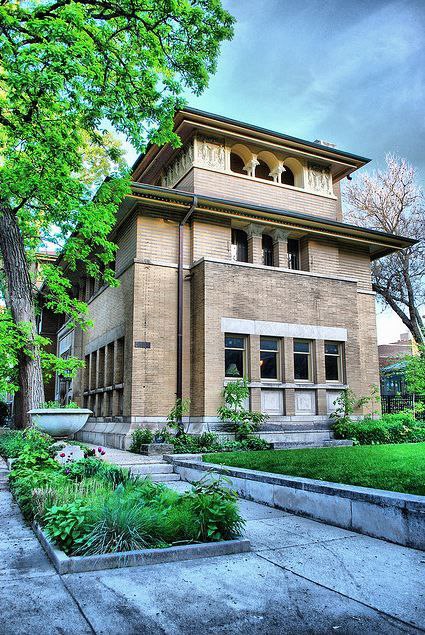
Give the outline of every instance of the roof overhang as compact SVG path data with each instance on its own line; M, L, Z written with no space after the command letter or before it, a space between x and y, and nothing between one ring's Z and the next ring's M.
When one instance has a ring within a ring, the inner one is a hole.
M184 144L197 130L207 135L222 136L253 145L259 145L262 149L266 149L329 165L335 182L349 175L356 170L368 163L370 159L321 144L312 142L214 114L191 108L186 108L176 112L174 120L174 129ZM153 144L147 147L146 153L139 156L133 166L133 181L139 181L152 182L160 172L162 166L168 163L178 151L169 144L160 147Z
M267 226L280 227L301 234L306 233L345 241L368 247L372 261L376 259L412 245L419 242L413 239L353 225L333 220L296 212L249 204L242 202L217 198L196 193L197 201L194 213L199 215L225 219L241 222L257 221ZM194 199L194 194L173 189L132 182L132 193L128 195L121 206L117 221L116 230L128 216L140 203L145 208L151 208L184 215L192 204Z

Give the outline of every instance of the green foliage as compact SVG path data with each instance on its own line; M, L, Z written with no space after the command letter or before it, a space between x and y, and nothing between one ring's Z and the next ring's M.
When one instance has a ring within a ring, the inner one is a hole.
M48 456L53 456L53 451L51 447L54 442L53 438L46 434L41 432L34 427L30 427L22 431L10 430L0 436L0 454L6 458L20 458L22 454L26 455L28 453L42 451Z
M206 432L199 435L195 435L184 433L178 437L163 430L162 435L167 442L173 444L175 453L190 454L231 451L252 449L253 450L263 450L269 448L269 444L262 439L253 435L238 441L234 441L222 440L219 435L211 432Z
M407 387L410 393L421 395L425 395L425 347L421 346L418 355L407 356L405 359L406 363L406 367L405 374Z
M96 477L100 480L109 483L114 488L121 484L125 484L132 480L130 470L117 465L105 462L98 458L86 458L66 464L62 466L63 472L71 479L80 482L87 478Z
M25 242L27 266L34 262L36 251L47 241L61 247L63 261L70 272L80 269L111 286L117 286L113 264L116 247L109 238L119 204L129 191L129 174L114 134L122 134L138 151L144 151L148 142L178 146L182 142L173 129L173 112L183 104L182 93L188 90L200 95L208 83L209 74L214 73L221 42L233 36L233 19L218 0L197 0L177 2L149 2L145 0L60 0L36 0L22 3L7 1L0 5L1 88L0 93L0 208L9 210ZM62 268L46 263L41 270L46 283L43 291L45 306L57 313L66 314L74 324L88 326L87 306L76 298ZM19 324L6 333L0 320L0 380L16 390L17 352L22 346ZM62 363L46 352L46 341L33 345L33 325L26 324L29 355L41 356L45 365L56 370ZM70 363L72 373L76 370L76 361ZM3 334L12 344L7 346ZM112 128L114 136L104 128Z
M374 419L367 417L358 421L348 421L344 420L336 422L333 427L336 438L345 439L350 439L362 445L377 444L393 444L411 442L418 442L425 441L425 422L420 422L416 421L412 413L385 414L379 419Z
M138 428L132 433L130 449L131 452L140 453L142 444L143 445L149 444L153 442L154 436L151 430L147 428Z
M70 402L67 404L63 405L58 401L49 401L42 403L40 406L41 409L56 409L60 408L71 409L78 409L79 405L75 402Z
M0 426L4 426L9 411L6 403L0 399Z
M359 397L350 389L343 390L334 402L335 410L330 414L330 418L337 422L343 423L341 422L349 423L353 414L363 406L369 403L371 404L371 415L377 414L374 406L380 401L379 392L379 388L373 384L370 387L370 394L365 396Z
M242 532L244 522L238 511L236 503L238 494L223 484L230 482L222 477L215 478L208 474L194 484L192 490L183 496L190 501L196 524L196 538L203 542L224 540L234 538Z
M259 412L244 409L244 402L249 396L249 389L247 380L245 379L229 382L225 387L223 393L224 401L224 405L220 407L217 412L221 420L226 423L231 423L234 431L236 440L242 440L250 438L251 436L267 418L267 416Z
M86 503L82 500L77 500L72 503L61 505L53 505L46 513L44 517L44 523L46 532L51 539L62 549L67 553L71 550L74 545L83 537L86 531L87 517L89 509Z
M190 399L186 398L182 399L177 399L174 406L170 411L167 417L167 427L177 430L177 434L180 435L184 433L184 430L181 423L184 416L189 412L190 406Z

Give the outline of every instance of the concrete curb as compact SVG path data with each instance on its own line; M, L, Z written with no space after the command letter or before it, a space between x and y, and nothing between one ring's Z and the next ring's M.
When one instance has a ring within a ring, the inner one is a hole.
M249 540L243 539L209 543L204 543L176 546L160 549L145 549L113 554L104 554L96 556L68 556L51 542L38 524L32 524L35 534L60 575L126 567L141 566L218 556L245 553L251 551L251 544Z
M225 475L230 481L230 486L238 492L241 497L357 532L413 548L425 550L425 497L382 490L348 485L231 467L176 458L173 462L175 471L186 481L196 481L209 471Z

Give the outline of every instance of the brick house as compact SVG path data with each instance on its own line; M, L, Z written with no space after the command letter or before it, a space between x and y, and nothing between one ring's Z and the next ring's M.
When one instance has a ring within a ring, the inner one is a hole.
M191 432L221 428L217 415L225 383L243 375L249 379L251 408L270 415L262 436L269 439L320 440L329 438L329 416L335 399L348 385L358 394L369 393L369 384L379 384L374 293L371 288L370 261L412 244L412 240L343 223L339 182L369 161L321 142L310 142L189 108L175 115L175 129L182 139L181 148L151 146L134 164L132 192L122 203L113 236L119 247L116 259L117 288L101 287L93 280L81 278L73 280L81 298L88 301L94 328L87 332L70 329L65 321L57 333L58 354L83 356L87 367L71 385L57 380L56 397L72 398L95 412L79 438L118 447L128 444L130 430L142 425L160 429L177 396L190 397L191 403L187 424Z

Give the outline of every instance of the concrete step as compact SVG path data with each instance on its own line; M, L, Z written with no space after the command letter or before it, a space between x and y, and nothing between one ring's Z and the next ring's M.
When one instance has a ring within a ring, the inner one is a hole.
M294 431L267 431L265 432L261 431L257 434L263 439L270 443L287 443L310 444L317 444L322 445L324 442L333 440L333 433L329 430L304 430Z
M164 462L157 462L155 463L138 464L130 467L132 474L167 474L173 472L173 467L171 464Z
M163 482L180 481L180 476L179 474L171 473L163 473L161 474L157 473L153 473L155 474L150 474L145 476L149 476L150 479L155 482Z

